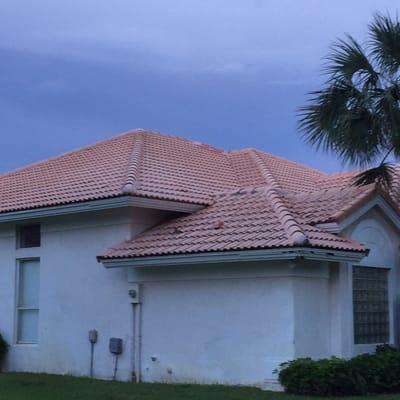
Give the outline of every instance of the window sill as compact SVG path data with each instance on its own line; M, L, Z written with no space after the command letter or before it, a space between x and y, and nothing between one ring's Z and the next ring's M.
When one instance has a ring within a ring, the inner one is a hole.
M17 347L17 348L21 347L34 348L39 347L39 343L15 343L10 347Z

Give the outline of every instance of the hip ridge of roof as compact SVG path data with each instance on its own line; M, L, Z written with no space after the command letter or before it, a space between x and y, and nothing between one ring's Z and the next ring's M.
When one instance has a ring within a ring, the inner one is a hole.
M251 150L250 154L254 162L259 169L267 185L264 189L264 192L279 220L280 221L289 240L293 246L303 246L308 244L309 240L303 230L289 210L286 206L284 201L279 193L280 188L271 172L270 172L262 159L256 150Z
M139 179L138 179L140 171L140 165L142 157L144 144L144 138L143 131L137 131L133 139L133 148L128 170L126 181L122 189L122 193L127 194L133 194L137 188L139 183Z

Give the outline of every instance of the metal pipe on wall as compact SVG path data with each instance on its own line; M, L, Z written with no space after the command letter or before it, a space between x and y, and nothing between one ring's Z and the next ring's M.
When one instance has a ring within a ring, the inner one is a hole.
M142 321L141 286L138 284L132 284L128 292L131 299L132 309L133 332L132 343L132 381L138 383L141 381L141 357L142 335Z
M142 311L140 302L133 305L134 311L134 363L133 368L134 366L134 372L135 382L138 383L141 381L141 323L141 317Z

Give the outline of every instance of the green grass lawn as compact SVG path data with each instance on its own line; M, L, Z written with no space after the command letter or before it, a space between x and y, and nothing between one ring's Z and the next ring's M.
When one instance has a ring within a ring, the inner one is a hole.
M279 393L265 392L254 388L242 387L229 387L216 385L212 386L194 385L143 384L123 383L94 380L66 376L31 374L11 374L0 374L0 400L129 400L209 400L302 400L310 398ZM387 396L368 396L369 400L379 399L386 400L400 400L400 395L389 395ZM320 399L314 396L314 400Z

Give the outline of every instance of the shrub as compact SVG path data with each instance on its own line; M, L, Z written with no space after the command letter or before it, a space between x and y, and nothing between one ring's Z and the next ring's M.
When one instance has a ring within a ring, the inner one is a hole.
M322 396L333 395L349 395L356 394L352 380L348 373L347 362L342 359L336 358L317 360L313 360L309 358L301 358L284 364L282 364L279 374L279 381L287 392L306 395L318 395Z
M8 351L9 346L0 333L0 371L1 373L1 368L2 364L4 361L6 355Z
M361 395L369 393L387 393L400 392L400 352L391 346L379 346L374 354L365 354L357 356L349 360L335 358L316 360L305 358L298 359L282 364L279 371L279 381L287 392L296 394L328 396Z

